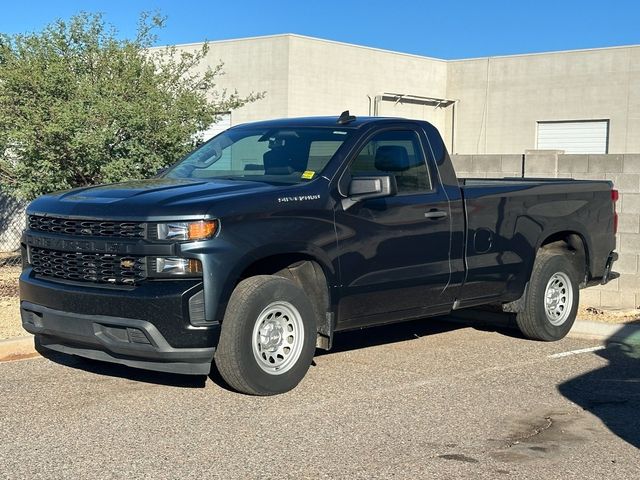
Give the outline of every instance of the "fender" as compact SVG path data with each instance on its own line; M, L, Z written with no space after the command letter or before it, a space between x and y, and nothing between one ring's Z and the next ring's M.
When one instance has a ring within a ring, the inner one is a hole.
M593 257L590 252L594 251L591 237L585 227L575 222L570 221L563 224L562 226L558 225L549 226L542 231L538 239L535 251L536 254L543 244L551 237L560 233L573 234L577 235L582 240L585 252L585 259L588 270L587 274L590 275L594 273L597 267Z
M217 303L219 311L217 317L222 320L226 306L233 290L242 277L244 272L256 263L277 255L291 255L293 264L297 259L305 259L316 262L322 270L327 281L330 307L333 311L337 301L337 294L338 278L336 271L327 254L320 247L302 242L274 243L261 246L244 253L234 264L233 268L227 275Z

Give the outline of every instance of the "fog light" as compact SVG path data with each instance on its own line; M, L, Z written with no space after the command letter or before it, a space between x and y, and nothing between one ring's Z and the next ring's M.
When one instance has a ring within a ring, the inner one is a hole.
M202 272L202 265L200 261L195 259L188 259L173 257L158 257L155 263L157 273L171 275L188 275L197 274Z

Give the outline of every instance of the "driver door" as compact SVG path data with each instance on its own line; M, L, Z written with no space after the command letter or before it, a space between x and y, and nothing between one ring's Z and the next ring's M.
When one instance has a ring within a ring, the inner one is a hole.
M451 238L449 203L444 190L436 179L434 161L427 162L421 131L406 128L387 130L375 134L352 160L347 173L350 177L377 175L394 175L397 185L397 196L364 200L346 209L338 206L335 214L338 240L340 275L342 292L338 315L338 323L341 328L357 327L373 323L384 323L396 319L449 310L454 298L446 293L451 274L449 258Z

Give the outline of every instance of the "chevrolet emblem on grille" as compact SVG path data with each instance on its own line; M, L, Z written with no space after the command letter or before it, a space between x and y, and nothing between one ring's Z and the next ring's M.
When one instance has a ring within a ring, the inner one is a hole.
M89 228L82 228L81 231L82 234L87 235L91 235L93 233L91 229Z
M123 259L120 261L121 268L129 269L134 267L135 265L135 260L127 258Z

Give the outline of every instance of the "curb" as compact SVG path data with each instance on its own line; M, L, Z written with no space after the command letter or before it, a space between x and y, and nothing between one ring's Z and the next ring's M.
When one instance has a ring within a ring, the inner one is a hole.
M581 339L598 340L604 342L609 342L640 343L640 324L611 324L577 319L567 337ZM464 324L470 326L480 326L513 329L517 329L515 322L511 315L498 312L491 312L479 310L461 310L453 313L447 317L443 317L450 321Z
M640 324L612 324L602 323L584 320L577 320L567 337L596 340L609 342L640 343Z
M0 362L12 361L36 357L40 355L36 350L34 344L34 337L30 335L21 337L4 340L0 340Z

